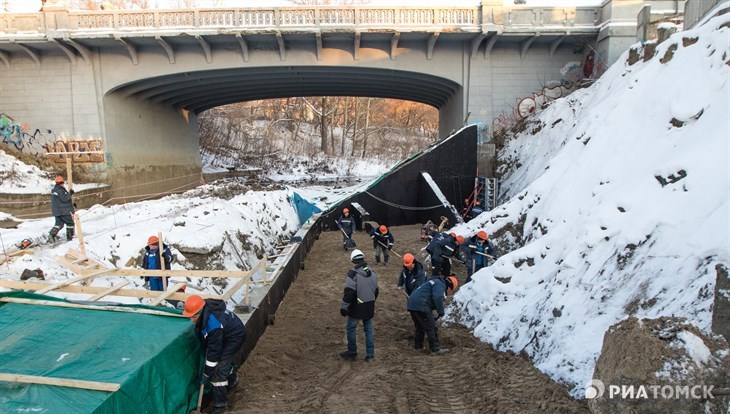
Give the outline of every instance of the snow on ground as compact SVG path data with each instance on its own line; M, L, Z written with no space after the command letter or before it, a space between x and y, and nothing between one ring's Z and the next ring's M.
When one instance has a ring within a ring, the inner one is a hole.
M26 164L0 149L0 193L25 194L48 194L54 185L53 177L49 177L48 174L36 166ZM97 184L74 184L74 190L83 190L102 186Z
M710 330L716 264L730 265L729 201L730 71L730 16L722 16L695 30L678 33L658 46L654 59L627 65L628 51L594 85L553 103L507 144L500 158L508 167L502 182L504 205L454 229L462 235L472 235L480 228L486 228L499 246L511 246L495 264L476 273L474 282L463 287L456 295L451 317L460 317L476 335L501 350L526 351L540 370L572 387L572 395L579 396L592 375L606 329L630 314L644 319L671 315L684 317L703 330Z

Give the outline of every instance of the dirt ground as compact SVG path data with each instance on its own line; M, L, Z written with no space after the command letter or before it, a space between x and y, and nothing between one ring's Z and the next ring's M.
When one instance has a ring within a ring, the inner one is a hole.
M451 350L447 355L433 356L413 349L413 324L406 310L406 297L395 285L403 262L393 254L387 267L374 265L372 242L364 232L355 233L354 239L378 277L380 289L374 321L376 358L373 362L364 362L364 334L358 325L358 361L339 360L338 353L346 349L345 319L339 313L345 275L350 266L349 253L342 250L341 233L329 232L321 235L306 260L305 267L288 292L276 315L275 325L269 326L254 350L240 370L241 384L230 396L229 411L235 413L537 413L588 413L587 405L569 397L566 389L537 370L524 358L494 350L471 335L468 329L454 324L439 328L441 346ZM420 240L420 225L391 228L396 240L395 251L401 254L418 252L424 245ZM457 265L460 282L465 280L464 267Z

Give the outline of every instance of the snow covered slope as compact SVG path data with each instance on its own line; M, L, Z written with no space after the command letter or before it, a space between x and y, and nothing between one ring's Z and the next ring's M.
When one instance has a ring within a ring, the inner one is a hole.
M606 328L629 315L647 319L667 315L683 316L702 329L709 330L717 264L728 266L730 259L729 201L730 129L730 15L716 18L696 30L677 33L657 47L653 59L628 64L629 51L594 85L557 102L529 122L525 131L510 139L500 157L505 166L503 181L504 205L454 230L468 236L485 227L498 245L506 248L502 257L492 266L478 272L473 282L457 292L450 314L474 329L474 334L501 350L526 351L539 369L572 387L574 396L581 396L585 382L590 380Z

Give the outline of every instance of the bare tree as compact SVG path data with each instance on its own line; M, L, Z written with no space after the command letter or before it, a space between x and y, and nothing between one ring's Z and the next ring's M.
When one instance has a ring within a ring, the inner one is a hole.
M364 130L363 137L363 145L362 149L361 158L365 158L366 150L367 152L368 137L370 118L370 110L372 98L367 98L367 106L365 116L366 117Z

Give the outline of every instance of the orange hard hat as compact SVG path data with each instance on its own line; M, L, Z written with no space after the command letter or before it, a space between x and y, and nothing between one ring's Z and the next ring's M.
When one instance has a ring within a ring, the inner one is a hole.
M479 230L477 234L478 239L483 240L487 240L488 238L487 232L483 230Z
M415 258L414 257L412 254L405 254L403 257L403 262L404 266L409 266L414 263Z
M384 234L387 233L388 230L386 226L385 225L381 225L379 228L379 231Z
M195 315L202 310L205 305L205 301L198 295L191 295L185 302L183 316L187 317L191 317Z
M153 235L148 238L148 246L150 246L154 244L159 243L159 241L158 237Z
M55 177L55 183L57 184L61 184L65 183L65 181L63 177L59 175Z
M450 232L449 234L452 238L456 238L457 236L455 232Z
M349 209L348 208L344 208L343 211L343 213L349 213Z
M463 244L464 242L464 237L460 235L458 235L457 237L456 235L456 240L458 244Z
M445 278L448 290L452 293L455 291L458 286L458 279L454 276L453 272L452 275Z

